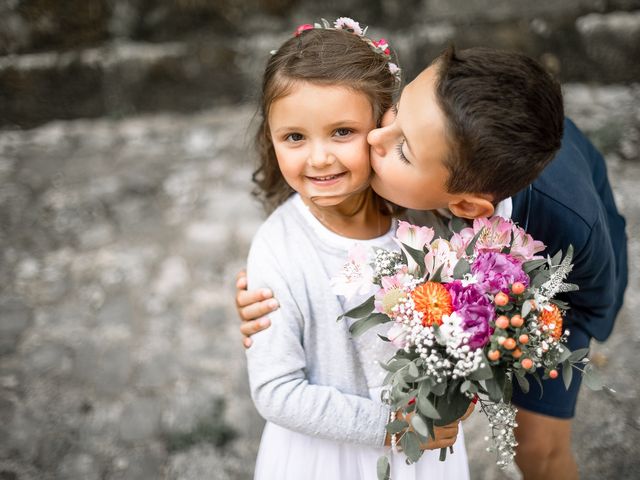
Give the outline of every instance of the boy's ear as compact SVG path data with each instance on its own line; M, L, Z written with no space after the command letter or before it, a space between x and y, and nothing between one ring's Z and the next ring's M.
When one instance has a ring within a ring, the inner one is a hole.
M474 195L464 195L456 198L449 202L448 206L453 215L462 218L473 219L483 217L489 217L493 215L495 209L493 204L488 196Z

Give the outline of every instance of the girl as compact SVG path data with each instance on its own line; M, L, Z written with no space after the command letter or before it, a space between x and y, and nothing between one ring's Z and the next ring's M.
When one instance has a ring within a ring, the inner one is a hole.
M255 479L376 479L376 462L390 442L384 427L390 417L389 407L379 400L385 373L377 363L391 356L395 348L379 340L373 331L354 339L349 335L347 320L335 322L350 306L331 293L330 278L338 273L356 239L362 245L393 248L394 210L369 188L370 168L367 135L391 105L396 86L394 65L389 63L387 44L365 39L358 24L349 19L337 19L335 28L304 26L269 59L262 85L262 122L258 132L260 165L254 176L258 194L268 208L278 207L256 233L248 258L249 288L271 287L282 307L273 314L273 326L253 337L254 342L247 355L251 394L259 413L267 420L255 469ZM407 466L402 455L391 454L391 473L393 480L415 478L469 478L462 434L455 443L455 453L439 463L437 451L427 451L418 463ZM458 429L455 424L437 431L436 437L447 443L431 442L425 449L452 444ZM425 219L411 221L424 225Z

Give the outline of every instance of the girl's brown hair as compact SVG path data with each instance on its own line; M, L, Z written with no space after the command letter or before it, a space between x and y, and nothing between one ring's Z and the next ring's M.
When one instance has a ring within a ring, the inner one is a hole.
M304 81L322 85L334 85L343 86L365 94L368 98L373 108L376 124L380 121L382 114L392 106L397 87L395 78L390 72L387 58L376 52L361 38L355 34L343 30L319 29L305 30L299 35L288 40L272 55L267 64L262 83L261 98L259 114L261 118L256 137L256 145L258 153L258 167L253 174L253 180L256 185L253 194L261 200L266 210L271 211L281 204L294 192L284 179L279 168L271 138L268 120L270 106L276 99L286 96L296 82Z

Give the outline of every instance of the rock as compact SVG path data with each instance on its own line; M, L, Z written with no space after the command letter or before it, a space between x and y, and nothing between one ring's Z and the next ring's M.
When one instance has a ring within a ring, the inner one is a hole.
M11 353L15 350L19 341L23 334L31 325L33 316L32 309L17 299L6 299L0 302L0 355Z
M58 469L59 478L67 480L100 480L102 475L100 467L98 463L94 457L86 453L73 453L64 457Z
M120 421L120 438L126 442L142 442L147 441L155 435L159 431L161 410L159 404L150 398L135 398L125 405Z

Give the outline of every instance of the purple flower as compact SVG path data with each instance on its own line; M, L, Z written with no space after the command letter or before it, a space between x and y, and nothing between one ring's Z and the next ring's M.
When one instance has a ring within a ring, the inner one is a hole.
M509 294L510 285L516 282L520 282L527 286L529 285L529 278L522 269L522 262L512 255L494 252L484 252L479 254L471 267L471 270L478 282L484 289L494 295L500 291Z
M492 330L489 323L495 316L495 311L493 305L481 285L475 284L464 286L460 280L455 281L445 285L451 296L454 310L462 319L462 326L464 331L471 334L469 341L470 348L475 349L482 348L489 340Z

